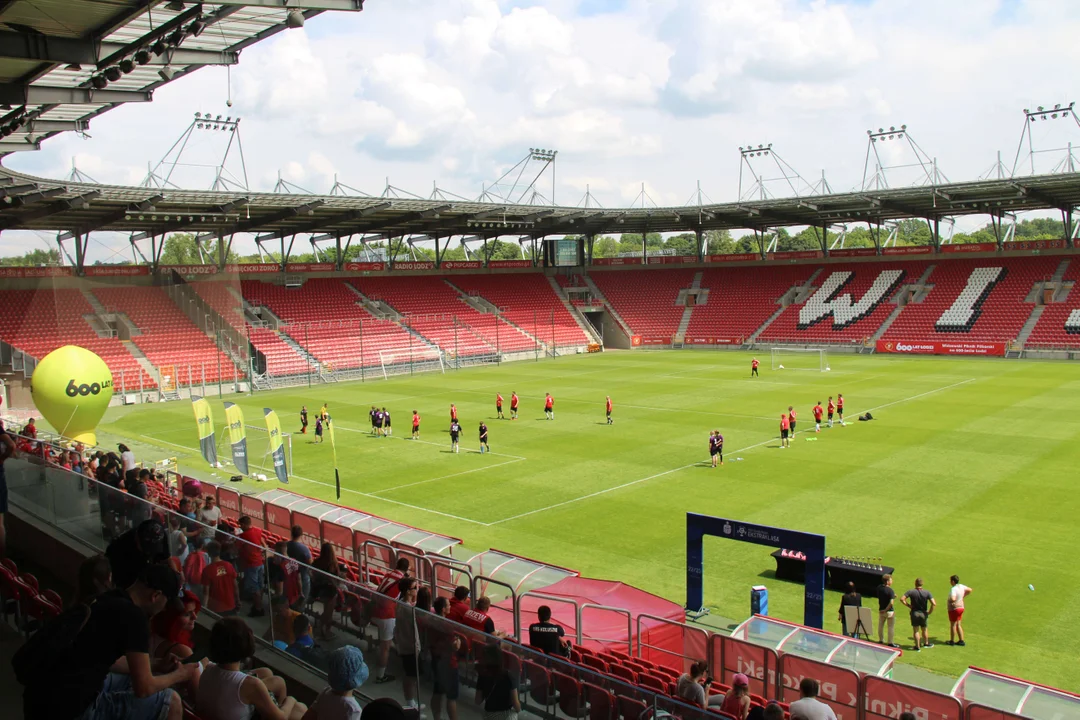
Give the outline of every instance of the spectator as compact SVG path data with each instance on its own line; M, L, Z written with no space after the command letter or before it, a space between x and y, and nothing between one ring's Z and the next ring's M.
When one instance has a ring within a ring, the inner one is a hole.
M746 720L750 711L749 680L744 673L736 673L732 679L732 686L722 697L720 711L726 713L739 720Z
M120 460L122 468L122 476L126 483L133 482L136 478L137 468L134 453L124 443L117 445L120 452Z
M271 608L270 625L262 638L271 642L279 640L284 642L286 646L291 645L296 639L293 628L294 619L301 614L290 607L287 597L283 595L275 595L271 601Z
M550 606L542 605L537 610L538 622L531 624L528 629L529 635L529 644L541 650L546 654L562 656L568 656L571 645L569 641L565 640L565 632L563 627L557 623L551 622L552 612Z
M322 604L322 612L317 621L317 634L320 639L327 640L333 638L333 614L337 607L339 591L337 579L341 577L344 570L337 559L334 546L328 543L323 543L319 556L313 563L313 567L320 572L314 573L312 580L312 600L319 600Z
M344 646L330 653L328 660L328 675L329 687L322 691L302 720L361 720L361 708L352 695L367 680L369 671L360 650L352 646Z
M121 589L129 587L138 577L143 569L150 564L167 564L169 558L166 543L164 526L155 520L146 520L134 528L119 536L108 545L105 554L109 560L115 585Z
M220 522L221 514L221 509L217 507L215 499L213 495L207 495L204 500L204 504L198 511L196 515L197 521L203 525L199 528L198 541L201 544L213 539Z
M430 613L432 609L432 597L430 588L423 586L418 589L415 606L419 610Z
M292 633L294 638L293 642L289 643L286 649L287 652L301 659L308 660L310 664L317 665L318 663L310 662L310 652L315 649L315 644L314 639L311 634L311 623L305 615L298 613L293 620Z
M469 600L470 596L470 591L468 587L462 586L455 587L454 597L450 600L448 610L448 617L455 622L460 622L465 613L469 611L471 607Z
M182 659L190 657L194 646L193 632L198 615L201 609L201 601L190 591L184 590L181 598L171 600L164 610L151 618L151 647L150 654L153 659L166 659L170 654Z
M762 716L762 720L784 720L784 710L776 701L770 701L765 707Z
M433 675L433 686L430 704L433 720L441 720L441 710L445 700L448 720L458 720L457 703L460 688L459 667L459 657L462 652L461 637L452 628L449 622L434 620L428 632ZM446 598L440 597L433 602L433 612L437 618L448 619L449 604Z
M406 577L409 571L409 560L403 557L396 561L395 569L386 574L375 591L383 597L376 596L373 622L378 630L379 650L376 669L376 684L392 681L394 677L387 674L387 668L390 648L393 641L396 618L396 606L395 601L400 591L399 581Z
M302 591L299 563L285 555L288 543L281 541L274 545L275 554L270 556L267 562L269 581L272 594L285 596L292 607L301 607Z
M181 517L174 513L170 513L168 517L168 525L167 538L168 550L171 556L175 556L180 558L181 564L186 560L190 552L188 545L187 538L184 532L181 528Z
M361 716L361 720L405 720L406 716L405 711L397 701L391 698L384 697L372 701L367 704L362 711Z
M676 689L677 696L682 699L703 709L707 709L711 706L718 708L722 705L725 699L725 695L716 695L708 696L706 687L709 683L707 672L708 666L706 661L700 660L691 664L689 671L678 678Z
M421 649L418 629L416 624L414 607L417 599L418 583L416 579L411 577L404 577L399 582L399 599L396 605L396 612L394 636L394 645L402 665L403 673L403 690L406 706L418 708L417 680L419 673L419 654Z
M37 428L35 424L35 420L32 416L22 430L21 435L33 439L37 439Z
M300 720L308 708L287 695L285 681L265 668L260 668L249 674L241 671L241 664L254 654L254 638L251 630L241 618L220 619L212 628L208 657L211 662L203 672L199 685L196 703L196 712L202 720L234 720L238 718L250 718L255 713L263 720Z
M4 464L7 459L14 456L16 451L14 441L4 430L0 424L0 557L6 556L6 540L5 517L8 511L8 488L4 468Z
M908 591L902 596L901 601L910 611L910 617L913 630L914 650L920 653L922 648L933 648L933 644L929 642L928 631L928 618L936 607L936 602L931 593L922 587L922 578L916 578L914 588Z
M494 622L487 612L490 610L491 603L489 597L483 596L476 601L476 605L474 609L468 611L462 616L461 623L475 630L491 634L496 634Z
M811 678L803 678L800 684L800 699L790 704L789 711L791 720L837 720L835 713L829 705L817 699L820 689L819 681Z
M210 611L222 616L235 615L238 610L238 577L234 566L230 563L221 559L221 545L215 541L210 541L205 548L209 563L201 573L200 584L203 590L203 604Z
M518 693L518 677L504 667L501 649L498 643L484 646L484 666L478 674L475 698L476 703L483 706L485 720L509 720L522 710Z
M94 598L103 593L113 589L112 574L110 563L104 555L99 554L87 558L81 564L78 571L78 587L73 605L87 604Z
M302 528L298 524L291 527L291 540L287 543L286 555L300 563L301 592L304 598L311 598L311 575L309 567L312 562L312 556L310 548L302 542L303 534Z
M878 586L875 593L879 603L879 612L877 633L879 643L884 643L884 629L887 624L888 630L888 646L893 648L900 647L894 642L895 614L894 610L896 594L892 587L892 574L883 574L882 579L882 584Z
M862 597L857 591L854 582L848 582L845 593L842 597L839 609L839 619L842 625L842 633L845 635L854 635L855 628L848 629L846 614L844 608L849 607L862 608Z
M240 520L240 533L239 537L243 542L239 545L238 554L242 579L242 597L253 602L249 617L259 617L265 615L263 593L265 586L265 577L264 554L262 549L265 545L263 530L253 525L252 520L249 516L243 516Z
M205 569L211 562L209 554L204 547L189 552L184 561L183 567L183 571L186 587L201 598L203 595L203 573ZM184 547L188 547L185 543Z
M950 580L951 587L947 604L950 627L950 636L949 645L953 645L956 638L955 646L966 646L962 624L962 618L965 608L965 598L972 593L972 589L960 583L958 575L951 575Z
M129 588L106 591L81 608L85 618L67 645L61 647L44 632L38 633L40 654L34 651L34 639L28 641L23 659L27 664L20 669L20 654L12 661L18 675L27 682L24 694L24 717L29 719L70 720L117 720L162 718L181 720L183 709L179 698L170 687L192 681L198 676L195 665L179 665L175 660L152 667L150 655L150 617L164 609L168 600L177 596L180 590L180 579L167 566L145 566ZM60 616L54 623L63 623L66 616Z

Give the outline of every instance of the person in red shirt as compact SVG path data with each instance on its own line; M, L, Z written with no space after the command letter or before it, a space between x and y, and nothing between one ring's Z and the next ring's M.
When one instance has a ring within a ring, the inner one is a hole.
M827 427L832 429L833 423L833 419L836 407L834 402L832 396L829 396L827 404Z
M237 614L237 574L233 564L220 559L221 547L217 541L209 541L204 548L209 557L210 563L203 569L199 584L202 589L202 604L209 610L219 615L227 616Z
M456 406L451 402L450 409L450 417L452 422L457 420L458 416Z
M23 429L22 434L27 437L34 439L38 438L37 437L37 430L34 418L29 418L27 425Z
M469 601L470 591L468 587L462 586L455 587L454 597L450 599L448 608L447 617L455 622L461 622L464 613L470 610L470 605Z
M503 411L503 396L499 393L497 393L496 403L497 417L499 419L505 419Z
M606 396L606 421L609 426L613 424L612 414L613 404L610 396Z
M488 614L491 603L489 597L483 596L477 600L475 608L468 610L462 615L461 624L476 630L491 634L495 634L495 626L493 621Z
M752 359L751 368L751 377L755 377L759 376L758 367L759 369L759 362L756 357Z
M781 449L783 449L790 446L789 434L790 426L790 422L789 417L786 413L782 413L780 417L781 441Z
M262 617L265 613L263 596L265 585L265 576L264 555L261 548L265 547L265 542L263 529L253 526L250 516L243 516L240 520L240 533L239 537L242 542L238 544L238 556L243 583L243 597L251 599L253 604L250 613L250 617Z
M822 416L824 411L819 400L813 408L812 411L815 421L815 432L820 432Z
M518 416L519 399L516 391L512 392L510 406L511 416L511 420L516 420Z
M790 433L790 437L794 438L796 430L797 413L792 406L789 406L788 411L789 427Z
M388 664L390 649L393 641L396 621L397 605L395 601L400 595L400 580L408 576L410 564L407 558L401 557L396 562L395 569L387 573L377 587L376 592L382 597L376 597L372 622L378 630L379 652L376 666L375 683L384 683L394 680L394 676L388 675L386 671Z
M420 422L421 418L416 410L414 409L412 419L412 439L419 439L420 426Z
M554 420L553 403L554 403L553 398L550 393L546 393L545 402L545 413L546 419L550 420Z
M842 426L846 425L843 418L844 412L844 400L842 394L838 394L837 399L836 406L839 423Z

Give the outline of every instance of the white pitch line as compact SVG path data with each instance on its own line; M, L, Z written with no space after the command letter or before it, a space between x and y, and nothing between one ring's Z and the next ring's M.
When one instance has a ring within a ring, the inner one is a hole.
M923 397L976 381L978 378L969 378L969 379L938 388L922 393L906 398L888 403L864 410L863 412L870 412L895 405L900 404Z
M475 468L443 476L404 484L374 491L372 494L377 496L381 494L415 486L434 482L472 473L492 469L525 460L527 458L516 458L492 465ZM469 454L477 454L476 451L468 451Z

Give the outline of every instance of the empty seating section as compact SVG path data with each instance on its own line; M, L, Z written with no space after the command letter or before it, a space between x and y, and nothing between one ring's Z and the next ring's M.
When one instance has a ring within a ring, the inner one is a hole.
M230 283L215 281L195 281L188 283L196 294L221 315L226 322L241 331L245 323L242 304L230 288Z
M614 309L630 327L633 333L644 338L669 339L676 333L684 312L685 308L676 304L680 290L690 288L696 271L691 269L655 270L641 270L592 272L591 278Z
M703 271L701 287L709 290L706 304L695 307L685 336L696 339L711 339L734 343L748 338L779 308L778 301L791 288L805 283L815 269L812 265L711 268Z
M558 285L562 288L566 289L571 288L582 288L589 289L589 285L583 277L579 275L568 275L559 274L554 276ZM582 293L566 293L570 303L575 307L588 307L592 302L582 299Z
M267 373L272 376L298 375L306 374L310 371L317 372L317 369L312 368L309 362L287 343L273 330L252 327L247 330L249 339L252 345L266 357Z
M252 304L266 306L286 324L281 330L319 361L334 370L378 366L381 361L381 352L401 350L417 345L418 341L395 323L373 317L359 303L361 298L341 280L333 278L310 278L301 288L292 288L251 280L242 281L243 296ZM281 352L269 336L260 333L260 340L267 343L265 347L253 338L253 344L261 351Z
M1075 283L1061 302L1047 305L1026 342L1024 347L1041 348L1080 348L1080 286L1080 261L1070 260L1062 281Z
M896 341L940 341L1008 342L1015 339L1035 306L1025 300L1036 282L1051 279L1060 261L1058 257L1033 257L989 260L957 260L937 262L927 281L933 287L922 302L908 304L885 333L882 339Z
M761 342L781 342L850 343L863 342L872 336L896 307L891 301L902 284L916 282L930 263L926 262L893 262L855 263L824 266L812 284L812 290L803 303L792 304L779 315L760 336Z
M217 348L213 341L190 321L160 287L134 286L95 288L93 293L108 311L123 313L138 327L142 334L132 336L132 341L154 366L159 367L174 365L178 385L196 385L236 379L238 372L231 359Z
M467 294L480 296L500 309L503 317L537 338L543 343L561 346L584 345L588 343L586 335L555 293L545 276L537 273L454 277L453 282Z
M523 333L492 315L479 312L464 301L455 289L441 278L415 276L399 278L378 277L349 279L367 298L384 302L401 314L408 316L406 322L411 329L439 346L442 350L464 356L491 355L497 347L502 352L534 350L535 342Z
M136 392L142 389L156 389L156 383L118 338L100 338L83 316L94 315L94 309L78 289L49 289L41 290L0 290L0 339L36 359L40 359L56 348L70 344L78 345L97 353L106 363L112 372L116 391Z

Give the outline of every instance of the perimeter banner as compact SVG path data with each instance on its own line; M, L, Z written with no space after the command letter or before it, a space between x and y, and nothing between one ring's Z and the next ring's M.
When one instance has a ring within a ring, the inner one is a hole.
M533 261L526 259L516 259L512 260L491 260L487 263L489 268L529 268L533 267Z
M876 352L882 353L963 355L987 355L1004 356L1006 352L1006 343L993 342L929 341L889 341L877 340L876 345Z
M264 408L264 416L269 436L269 445L273 461L274 471L279 481L288 484L288 476L282 431L279 419L275 411L269 408Z
M197 426L201 453L205 460L213 467L217 467L216 446L215 435L212 414L209 402L204 398L192 395L192 404Z
M233 462L240 474L248 475L248 465L246 435L243 413L240 407L231 402L224 402L226 420L232 452Z

